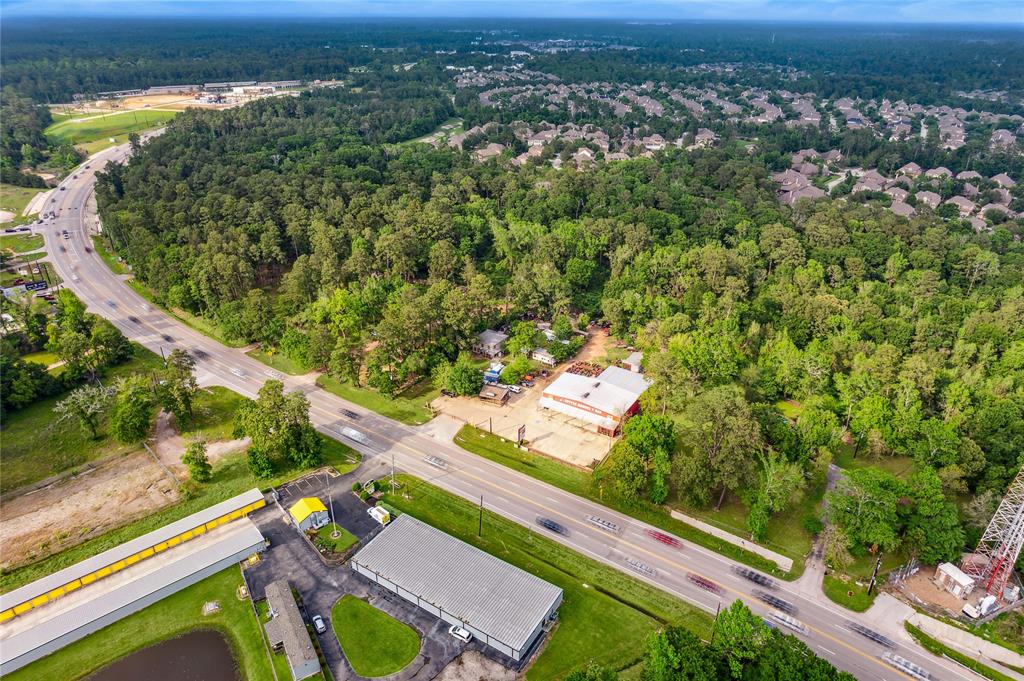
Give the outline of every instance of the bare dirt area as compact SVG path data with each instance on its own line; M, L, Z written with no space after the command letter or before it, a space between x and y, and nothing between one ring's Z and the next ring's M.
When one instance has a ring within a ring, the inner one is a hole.
M918 572L901 583L900 589L910 600L919 604L932 611L941 610L952 616L958 616L966 601L957 597L935 584L934 579L936 568L931 566L922 566Z
M49 486L5 500L0 510L0 546L4 546L0 561L0 567L7 569L48 556L156 511L177 501L178 493L175 485L147 453L141 452L108 460L83 474L65 478Z
M174 427L171 415L161 410L157 417L154 448L160 461L171 469L184 469L181 459L188 443L177 431ZM206 449L207 458L212 463L226 455L247 448L251 441L247 438L242 439L206 442Z
M515 681L516 673L508 669L499 663L489 659L475 651L466 651L446 666L435 679L435 681Z

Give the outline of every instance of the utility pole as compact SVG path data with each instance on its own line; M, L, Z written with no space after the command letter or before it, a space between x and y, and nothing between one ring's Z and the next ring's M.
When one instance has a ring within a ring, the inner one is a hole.
M709 644L713 644L714 640L717 622L720 613L721 607L721 601L719 601L716 608L716 614L713 620L713 624Z
M876 583L877 574L878 574L883 554L880 552L878 556L869 587L867 594L869 596L871 595Z
M483 495L481 495L480 498L479 512L478 529L478 537L480 537L482 533L482 523L483 501Z
M396 489L395 476L395 464L394 451L392 451L391 479L391 489L393 493Z
M336 538L340 533L338 532L338 528L335 521L335 517L333 509L333 499L332 494L329 490L329 503L331 519L332 527L332 532L331 534L332 538Z

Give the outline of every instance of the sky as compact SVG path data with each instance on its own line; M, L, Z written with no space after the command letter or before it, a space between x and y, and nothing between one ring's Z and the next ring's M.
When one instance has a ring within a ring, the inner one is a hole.
M87 15L108 16L287 16L292 18L334 16L361 17L559 18L647 20L718 20L868 23L915 23L1024 25L1024 0L553 0L268 0L2 0L0 12L6 17L38 15L49 16Z

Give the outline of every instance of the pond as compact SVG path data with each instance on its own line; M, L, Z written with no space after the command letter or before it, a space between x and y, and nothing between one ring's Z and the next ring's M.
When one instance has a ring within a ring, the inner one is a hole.
M88 681L137 681L142 678L148 681L237 681L239 677L235 660L228 642L220 633L213 631L195 631L143 649L114 662L88 677Z

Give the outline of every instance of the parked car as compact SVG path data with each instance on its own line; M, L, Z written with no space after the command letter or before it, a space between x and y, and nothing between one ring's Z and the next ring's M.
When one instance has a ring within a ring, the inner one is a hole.
M527 388L534 387L535 383L532 381L526 380L522 380L519 385L520 385Z
M734 566L732 570L734 574L766 588L772 589L776 589L776 583L771 579L751 569L740 566Z
M675 537L659 531L650 529L644 531L651 538L668 546L675 548L682 548L682 542Z
M506 386L509 391L515 394L518 394L522 392L522 387L518 386L520 385L511 384L507 386Z
M565 536L568 532L564 526L549 518L543 517L537 517L536 522L538 525L548 530Z
M546 370L541 370L540 372L540 376L545 377L547 377L549 374L550 373Z
M326 632L327 628L325 623L323 619L320 615L315 615L312 619L312 621L314 628L318 634L322 634Z
M452 625L449 629L449 634L453 637L465 643L469 643L473 639L473 635L466 629L457 625Z

